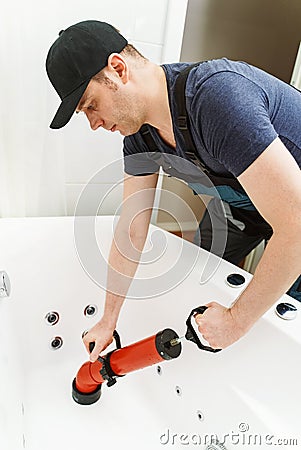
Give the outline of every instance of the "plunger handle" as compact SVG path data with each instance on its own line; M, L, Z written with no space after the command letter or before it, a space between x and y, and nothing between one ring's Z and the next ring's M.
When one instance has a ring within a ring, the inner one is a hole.
M189 315L186 321L187 329L185 336L186 339L191 341L195 343L201 350L203 350L215 353L220 351L223 349L213 349L212 347L204 345L200 340L192 324L191 317L197 314L203 314L207 308L207 306L200 306L195 308L194 308Z

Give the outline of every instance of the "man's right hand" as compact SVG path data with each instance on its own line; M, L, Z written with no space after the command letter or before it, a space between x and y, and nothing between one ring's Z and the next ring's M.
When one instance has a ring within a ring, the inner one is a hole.
M114 328L111 328L102 318L83 338L84 344L90 356L90 361L95 362L99 356L100 353L104 350L111 344L113 340L113 336ZM92 341L95 345L93 350L90 354L89 345Z

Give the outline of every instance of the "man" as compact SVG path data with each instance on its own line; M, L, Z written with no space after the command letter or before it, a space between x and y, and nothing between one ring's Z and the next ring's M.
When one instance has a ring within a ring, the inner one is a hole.
M228 309L215 302L209 303L205 313L196 317L199 330L212 347L225 348L243 336L252 326L292 285L297 299L300 289L301 257L301 96L299 91L262 71L245 63L222 59L200 63L189 71L185 91L185 108L189 122L189 133L197 152L197 158L208 176L212 178L221 199L231 207L227 216L238 232L245 227L250 237L258 225L258 235L269 241L251 282L232 306ZM110 25L96 21L86 21L75 25L62 32L49 51L46 64L48 76L61 98L62 102L51 124L51 128L60 128L67 124L74 112L84 112L93 131L101 127L111 131L119 131L124 137L125 172L124 185L124 201L127 205L122 210L110 252L106 301L103 317L83 339L88 350L88 342L96 342L90 358L94 362L100 353L112 340L112 334L128 289L137 268L139 257L145 242L150 220L159 167L186 180L197 193L208 189L203 182L204 172L195 165L198 174L189 178L176 162L167 165L157 154L175 155L177 160L188 161L187 140L177 122L179 106L175 98L175 84L178 77L189 65L181 63L159 66L150 62L141 55ZM214 213L219 207L213 206Z

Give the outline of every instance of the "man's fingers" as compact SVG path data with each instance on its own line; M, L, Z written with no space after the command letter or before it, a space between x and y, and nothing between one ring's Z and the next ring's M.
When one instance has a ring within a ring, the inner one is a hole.
M202 324L202 319L204 314L206 314L208 308L210 308L214 307L219 304L215 302L211 302L204 305L204 306L208 307L207 308L202 314L198 313L194 314L194 318L197 324Z
M91 362L95 362L98 358L100 353L113 341L113 332L107 330L102 328L98 323L93 329L83 335L83 342L88 353L89 353Z
M88 336L87 338L88 332L86 332L83 337L83 342L88 353L91 353L92 350L90 346L93 344L95 345L95 341L94 341L90 338L89 340Z
M91 362L95 362L98 358L101 352L107 348L113 341L113 338L106 342L101 341L97 342L98 341L93 342L94 346L92 352L89 351L90 355L90 360ZM89 346L91 344L90 342Z
M94 338L92 338L88 336L88 332L84 337L83 340L87 351L90 355L90 361L92 362L96 361L102 349L102 346L98 344L97 344L96 340L90 340Z

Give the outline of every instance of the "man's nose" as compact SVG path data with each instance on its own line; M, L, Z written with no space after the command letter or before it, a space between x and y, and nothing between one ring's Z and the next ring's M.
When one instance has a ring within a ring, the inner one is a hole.
M90 124L91 129L94 131L98 129L99 127L103 125L103 121L99 118L91 114L86 114L89 122Z

